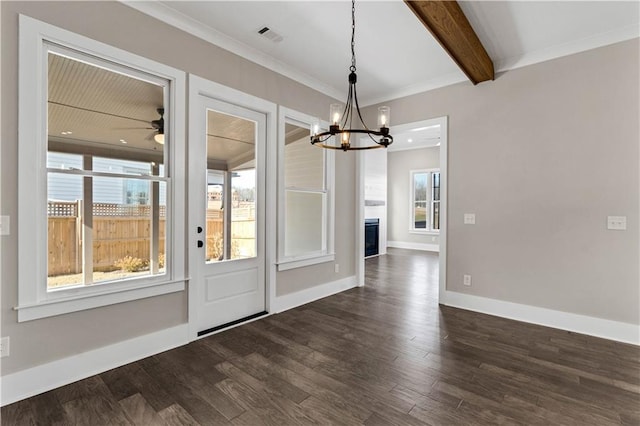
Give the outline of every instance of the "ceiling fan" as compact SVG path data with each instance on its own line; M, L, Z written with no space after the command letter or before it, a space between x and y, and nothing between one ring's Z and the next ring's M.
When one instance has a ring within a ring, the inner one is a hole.
M164 120L163 116L164 114L164 109L165 108L161 107L156 109L161 118L151 121L151 127L155 130L155 134L153 138L156 142L160 144L164 144Z
M155 140L159 144L164 144L164 108L159 106L156 110L160 117L159 119L148 122L151 127L136 127L114 128L114 130L152 130L154 131L145 138L147 140ZM133 119L139 121L143 120Z

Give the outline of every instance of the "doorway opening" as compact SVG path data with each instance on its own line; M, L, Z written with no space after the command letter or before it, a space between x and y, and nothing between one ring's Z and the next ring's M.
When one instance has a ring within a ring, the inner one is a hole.
M418 250L431 257L430 265L437 265L438 273L436 279L430 272L425 275L432 281L437 280L438 302L444 303L446 282L447 190L448 124L446 116L392 127L391 132L394 136L394 144L386 150L364 151L357 159L358 180L357 185L358 202L356 255L357 263L357 278L360 286L365 285L365 258L369 257L371 242L367 240L368 224L375 221L378 225L378 255L388 254L399 255L405 250Z

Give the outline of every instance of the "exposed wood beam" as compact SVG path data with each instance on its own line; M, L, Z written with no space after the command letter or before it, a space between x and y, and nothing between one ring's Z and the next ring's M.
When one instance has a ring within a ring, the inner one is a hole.
M460 7L457 1L416 1L404 0L407 5L472 82L474 84L494 79L494 69L492 61Z

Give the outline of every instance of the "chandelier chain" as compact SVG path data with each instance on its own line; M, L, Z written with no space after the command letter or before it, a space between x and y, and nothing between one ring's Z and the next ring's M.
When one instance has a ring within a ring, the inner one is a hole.
M351 49L352 57L350 71L355 72L356 70L355 46L355 0L352 0L352 23L351 30L352 28L351 41Z

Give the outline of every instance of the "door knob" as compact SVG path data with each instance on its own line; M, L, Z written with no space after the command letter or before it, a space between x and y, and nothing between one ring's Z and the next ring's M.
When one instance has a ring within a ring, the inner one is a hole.
M197 246L198 248L202 248L204 244L202 240L198 240L197 242Z
M197 233L201 233L203 232L203 228L200 226L198 226L197 229Z

